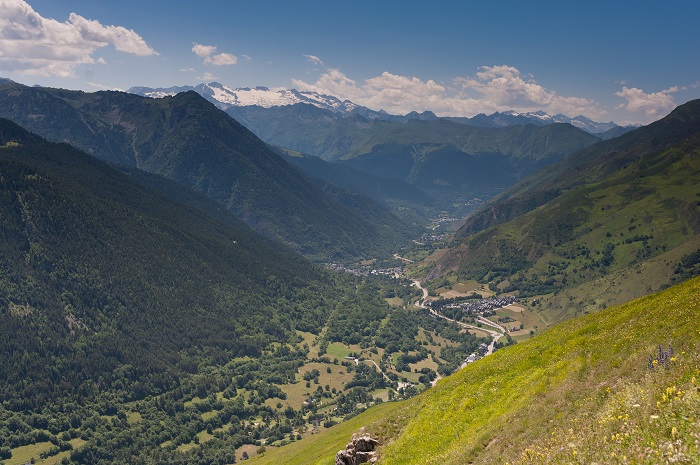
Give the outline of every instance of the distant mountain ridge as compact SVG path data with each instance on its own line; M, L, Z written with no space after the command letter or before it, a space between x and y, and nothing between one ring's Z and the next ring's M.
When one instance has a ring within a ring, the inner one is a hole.
M483 114L479 114L471 118L457 118L451 117L446 119L466 124L487 127L504 127L529 124L541 126L558 123L567 123L592 134L596 135L621 127L612 121L608 122L596 122L582 115L571 117L561 114L551 116L543 111L520 113L513 111L506 111L504 112L496 112L490 115ZM636 128L630 126L630 130Z
M404 115L392 115L382 110L376 111L347 100L342 100L334 96L293 89L270 89L266 87L242 88L232 88L217 82L213 82L190 86L177 86L165 88L133 87L126 92L152 98L160 98L191 90L195 91L224 111L232 107L241 107L256 106L268 109L302 103L308 104L345 116L358 115L370 120L382 120L398 122L404 122L415 119L426 120L435 120L439 118L431 111L418 112L414 111ZM599 134L621 126L613 122L596 122L582 115L571 117L561 114L551 116L543 111L520 113L512 111L496 112L490 115L479 114L471 118L465 117L444 117L446 119L465 124L487 127L503 127L530 124L540 126L557 123L568 123L592 134Z
M454 204L467 205L472 198L488 198L537 169L600 141L616 137L630 130L612 123L599 123L582 116L571 118L561 114L551 116L543 112L520 113L509 111L487 115L481 114L471 118L441 118L430 112L391 115L330 96L292 90L271 90L263 87L234 89L215 82L194 87L151 88L133 88L129 91L148 97L160 97L191 88L217 106L269 144L316 157L328 162L344 165L386 182L391 178L411 184L432 197L431 208L451 209ZM295 165L334 184L348 187L352 184L339 177L341 171L329 165L323 166L304 157L291 160ZM388 191L352 183L361 193L385 202ZM402 215L408 210L392 203L394 213ZM393 191L405 198L409 191ZM459 216L469 213L461 210L453 212ZM345 171L344 176L352 176L351 172Z
M411 234L404 223L384 209L371 208L379 217L377 224L366 220L362 202L341 203L347 196L329 195L274 152L251 132L194 92L186 92L162 99L149 99L126 93L112 91L91 93L45 88L29 87L9 81L0 83L0 115L7 118L52 141L69 143L108 162L137 168L173 179L214 199L258 231L279 240L308 257L324 261L377 254L381 249L392 248L404 242ZM377 249L378 241L385 244Z

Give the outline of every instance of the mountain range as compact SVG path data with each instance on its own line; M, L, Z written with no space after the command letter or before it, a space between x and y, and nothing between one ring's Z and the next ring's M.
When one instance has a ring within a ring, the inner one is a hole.
M665 289L700 273L700 100L687 103L655 123L605 141L568 123L480 126L423 115L403 121L368 118L356 107L348 115L307 102L281 106L230 106L226 113L192 90L156 99L120 92L88 93L24 86L5 80L0 81L0 113L14 120L0 118L0 457L18 463L48 459L77 464L137 463L232 463L258 450L257 462L298 463L331 463L338 442L324 434L350 433L335 422L351 419L382 440L381 460L387 463L460 463L601 461L601 452L622 462L697 457L697 348L698 279ZM380 205L418 204L435 209L465 200L478 191L506 189L467 219L447 247L419 262L431 249L414 250L412 271L435 296L438 290L476 282L479 293L518 294L521 306L507 314L535 325L532 332L510 325L495 353L449 376L484 341L416 305L417 291L406 279L325 271L308 260L357 259L368 254L383 254L414 237L415 229ZM259 115L290 142L295 129L304 144L325 150L323 159L282 145L268 145L230 115ZM428 391L403 404L385 401L418 393ZM658 291L662 292L616 308L611 306ZM438 373L446 377L428 390ZM313 457L319 443L325 458Z
M321 177L327 182L349 188L349 184L339 179L337 166L333 175L319 163L311 164L308 155L346 166L377 180L375 191L383 194L369 196L391 207L393 212L407 219L425 221L428 210L439 209L460 217L469 212L471 200L487 198L508 187L536 169L558 160L602 139L610 138L630 130L611 123L596 123L584 117L569 118L562 115L551 117L542 112L530 113L503 112L466 118L439 118L431 112L414 112L401 116L375 111L331 96L293 90L272 90L265 88L232 89L217 82L190 87L158 88L131 88L130 92L149 97L158 98L186 90L194 90L224 111L269 144L287 149L281 153L299 152L305 156L287 159L303 170L314 167L310 174ZM397 192L396 179L409 184L425 194L417 196L404 188ZM406 197L422 198L430 201L406 203ZM360 188L363 194L368 195L366 188Z
M233 106L258 106L266 108L304 103L343 114L351 113L360 106L347 100L343 101L333 96L323 95L313 92L283 89L277 90L272 90L266 87L242 88L233 89L217 82L194 86L180 86L165 88L132 87L126 92L152 98L160 98L175 95L182 92L195 91L201 95L221 109L225 110Z
M339 158L340 162L372 174L403 179L429 190L459 187L497 181L502 186L508 185L540 167L561 159L599 141L599 139L568 124L554 124L540 127L532 125L491 128L470 126L443 120L433 121L413 120L401 125L392 124L368 136L364 143L358 144Z
M405 115L391 115L382 110L378 111L329 95L324 95L309 91L299 91L295 89L270 89L266 87L242 88L232 88L217 82L211 82L192 86L178 86L166 88L132 87L127 92L147 97L158 98L175 95L181 92L193 90L223 110L227 110L232 107L240 107L255 106L265 108L294 105L300 103L307 104L345 116L358 115L368 119L374 119L398 122L406 122L414 119L435 120L439 118L430 111L419 113L414 111ZM551 116L542 111L521 113L513 111L504 111L487 115L482 113L470 118L464 117L446 117L453 121L476 126L493 127L503 127L517 125L534 124L539 126L556 123L569 123L592 134L601 134L620 126L611 121L606 123L596 122L582 115L571 117L561 114Z
M304 103L266 108L256 106L230 107L226 112L251 130L268 143L320 158L326 161L347 166L376 178L402 180L427 193L432 200L430 207L442 210L452 210L455 204L463 205L473 198L487 198L516 182L524 176L547 164L559 160L601 140L569 124L557 123L543 126L525 125L502 127L481 127L454 122L446 119L416 119L405 122L397 122L365 118L359 115L345 116ZM456 209L454 215L465 215L464 211Z
M0 83L0 116L8 118L52 141L68 142L103 160L169 177L214 199L236 214L255 229L281 241L309 257L321 260L338 260L378 254L396 247L412 236L412 229L387 210L375 205L367 198L349 193L331 196L320 186L292 166L248 130L194 92L186 92L160 99L153 99L120 92L87 93L25 86L7 80ZM368 209L374 212L371 220L367 215Z
M518 291L520 295L537 296L547 295L542 304L552 319L557 320L625 301L665 287L695 269L700 242L700 167L697 156L700 145L700 100L681 105L665 118L614 139L597 143L520 181L469 218L456 234L459 245L446 252L427 276L432 279L454 272L460 278L490 282L501 291Z

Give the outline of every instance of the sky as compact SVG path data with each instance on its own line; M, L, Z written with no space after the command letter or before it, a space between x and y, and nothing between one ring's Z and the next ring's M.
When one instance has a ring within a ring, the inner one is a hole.
M675 106L700 97L700 4L697 0L643 1L445 1L383 0L323 1L155 0L0 0L0 76L20 83L88 91L125 90L135 86L166 87L217 81L232 88L261 86L314 91L394 114L430 110L441 116L467 116L498 111L544 111L550 114L583 115L597 121L614 121L620 124L648 123L667 115Z

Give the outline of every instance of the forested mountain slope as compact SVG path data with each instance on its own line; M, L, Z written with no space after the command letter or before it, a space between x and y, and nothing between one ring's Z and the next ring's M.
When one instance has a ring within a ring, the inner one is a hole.
M214 201L165 178L130 169L117 169L66 144L49 143L6 120L0 120L0 335L0 457L32 448L45 456L68 455L74 463L132 463L137 455L140 463L232 463L235 448L261 438L285 435L269 421L266 399L286 397L277 384L293 383L307 356L299 331L319 333L332 319L344 321L339 313L385 316L388 306L376 291L348 274L329 274L278 243L262 237ZM209 412L208 423L228 424L227 434L189 455L177 446L198 440L198 434L208 429L201 412ZM245 423L255 421L255 438L246 434ZM196 407L184 405L198 396L202 399ZM297 408L292 414L305 424Z
M382 180L388 191L396 188L396 181L407 182L429 194L430 201L424 204L444 210L449 210L476 197L484 198L500 191L541 167L550 164L601 140L569 124L552 124L541 127L531 124L506 127L479 127L441 119L407 119L401 122L365 118L359 114L345 117L331 111L304 104L267 108L252 106L227 108L227 113L239 120L267 142L343 165ZM302 164L296 159L296 164L306 169L319 169L318 165ZM334 173L322 172L337 179L339 173L337 168ZM458 208L455 213L462 214Z
M53 141L68 142L104 160L166 176L207 195L223 205L257 230L282 241L309 257L320 259L343 259L386 252L406 240L410 234L404 230L402 222L385 212L377 224L363 217L364 212L343 206L327 195L245 128L193 91L162 99L150 99L119 92L88 93L24 86L5 80L0 85L0 114Z
M56 395L77 390L93 373L128 363L134 371L133 382L140 381L142 394L159 390L158 385L173 383L174 367L184 367L189 357L180 351L196 343L201 353L216 357L259 353L262 348L297 325L317 325L317 314L291 316L268 304L279 297L279 286L297 292L321 278L306 261L272 242L261 238L240 221L222 211L223 222L194 208L182 206L157 191L67 145L44 142L4 120L0 123L0 170L2 186L1 245L2 291L0 295L5 361L3 368L4 398L31 404L40 400L36 395L46 388ZM11 354L20 347L31 348L27 357L11 359ZM40 358L42 353L59 360L62 370ZM266 325L275 326L276 337L257 330ZM65 357L69 352L77 358L69 362ZM8 388L19 395L10 397Z
M355 146L340 158L341 162L360 170L376 175L404 179L427 191L445 191L458 193L465 189L472 189L473 185L507 187L538 168L550 164L599 141L599 139L568 124L555 124L542 127L530 125L501 128L488 128L469 126L445 120L429 121L411 120L404 124L394 124L381 132L377 132L363 144Z

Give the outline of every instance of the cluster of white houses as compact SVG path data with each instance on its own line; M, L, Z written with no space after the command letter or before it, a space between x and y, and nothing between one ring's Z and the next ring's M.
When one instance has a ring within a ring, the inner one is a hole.
M445 305L443 308L458 308L467 313L476 314L482 314L485 312L490 312L496 309L505 307L512 304L520 302L519 298L515 296L500 296L498 297L492 297L475 301L467 301L454 303ZM431 305L434 302L430 301L427 305Z
M381 269L360 269L350 268L340 264L332 263L327 264L327 268L333 271L340 272L346 272L358 276L383 275L398 278L403 275L403 269L400 267Z

